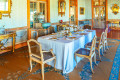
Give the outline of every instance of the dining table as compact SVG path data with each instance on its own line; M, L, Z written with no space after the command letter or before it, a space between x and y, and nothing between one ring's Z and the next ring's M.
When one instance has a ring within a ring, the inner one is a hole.
M74 57L74 53L79 49L81 48L85 48L85 44L88 44L86 43L91 42L94 37L95 35L96 37L96 32L95 30L91 30L85 29L83 30L79 30L75 32L70 32L73 34L70 36L60 36L60 32L58 33L54 33L49 35L43 36L38 38L37 41L42 45L42 49L44 50L48 50L53 49L53 52L56 56L56 64L55 68L63 71L63 74L65 74L69 73L73 71L76 65L75 59ZM78 59L77 60L77 63L81 61L84 58L80 57L75 58ZM52 62L46 63L49 65L54 66L54 61L50 61Z

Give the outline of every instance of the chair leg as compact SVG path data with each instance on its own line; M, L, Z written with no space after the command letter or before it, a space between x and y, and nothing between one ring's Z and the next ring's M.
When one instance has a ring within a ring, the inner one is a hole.
M105 45L107 43L104 43L104 52L106 52Z
M44 80L44 64L41 65L41 72L42 70L41 74L42 72L42 80Z
M30 58L30 73L32 70L32 60Z
M89 59L91 68L92 73L94 73L92 66L92 58Z
M108 43L106 43L107 49L110 49L108 47Z
M98 51L100 62L101 60L100 48Z
M94 61L97 66L96 59L96 53L94 56Z
M55 68L56 62L56 58L54 61L54 66L56 72L56 66Z
M77 69L77 62L76 58L77 56L75 54L74 58L75 56L76 67Z
M104 50L104 45L102 48L102 56L104 56L103 52Z

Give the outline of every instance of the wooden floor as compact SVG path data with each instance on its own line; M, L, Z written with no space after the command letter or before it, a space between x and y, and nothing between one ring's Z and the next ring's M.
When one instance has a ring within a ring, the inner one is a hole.
M120 30L108 30L108 38L115 39L119 39L120 41ZM97 31L96 32L96 33L98 37L100 37L102 32L106 30L103 29L92 29Z
M41 73L39 73L40 65L38 64L37 63L35 67L34 67L32 72L30 74L29 69L29 59L27 47L23 47L23 48L15 50L15 53L13 53L11 52L0 55L0 80L14 80L18 79L25 80L41 80ZM92 80L108 80L111 70L113 62L102 61L102 63L101 61L97 67L96 65L94 70L95 74L91 75L92 76ZM72 72L68 74L70 80L81 80L81 78L79 72L81 72L83 67L88 61L88 60L84 59L86 60L82 60L78 65L78 68L75 68ZM65 77L58 72L57 74L55 71L49 71L45 73L45 80L65 80ZM114 42L116 43L109 43L109 45L115 45L115 46L110 48L105 54L104 57L105 57L111 60L114 60L114 56L115 56L117 48L120 43L120 42L116 41ZM110 31L108 34L108 38L115 39L120 39L120 31ZM97 36L100 37L101 33L105 30L95 29L97 33ZM48 67L48 65L45 65L45 67Z

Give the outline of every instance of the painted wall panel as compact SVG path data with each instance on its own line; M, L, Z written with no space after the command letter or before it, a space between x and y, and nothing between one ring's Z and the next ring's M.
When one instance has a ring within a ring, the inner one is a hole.
M91 3L92 5L91 0L85 0L85 19L92 19L92 10Z
M85 8L85 0L78 0L78 20L84 20L85 19L85 14L84 15L80 15L80 7L84 7ZM86 12L85 13L86 13Z

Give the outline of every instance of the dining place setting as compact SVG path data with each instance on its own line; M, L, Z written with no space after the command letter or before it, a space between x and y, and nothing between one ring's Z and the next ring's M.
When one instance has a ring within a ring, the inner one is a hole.
M70 41L74 40L77 40L78 38L78 37L87 35L89 32L94 32L92 30L84 29L86 30L81 29L76 31L63 30L56 33L53 33L45 36L39 37L43 39L44 39L57 41L62 40L72 40Z

